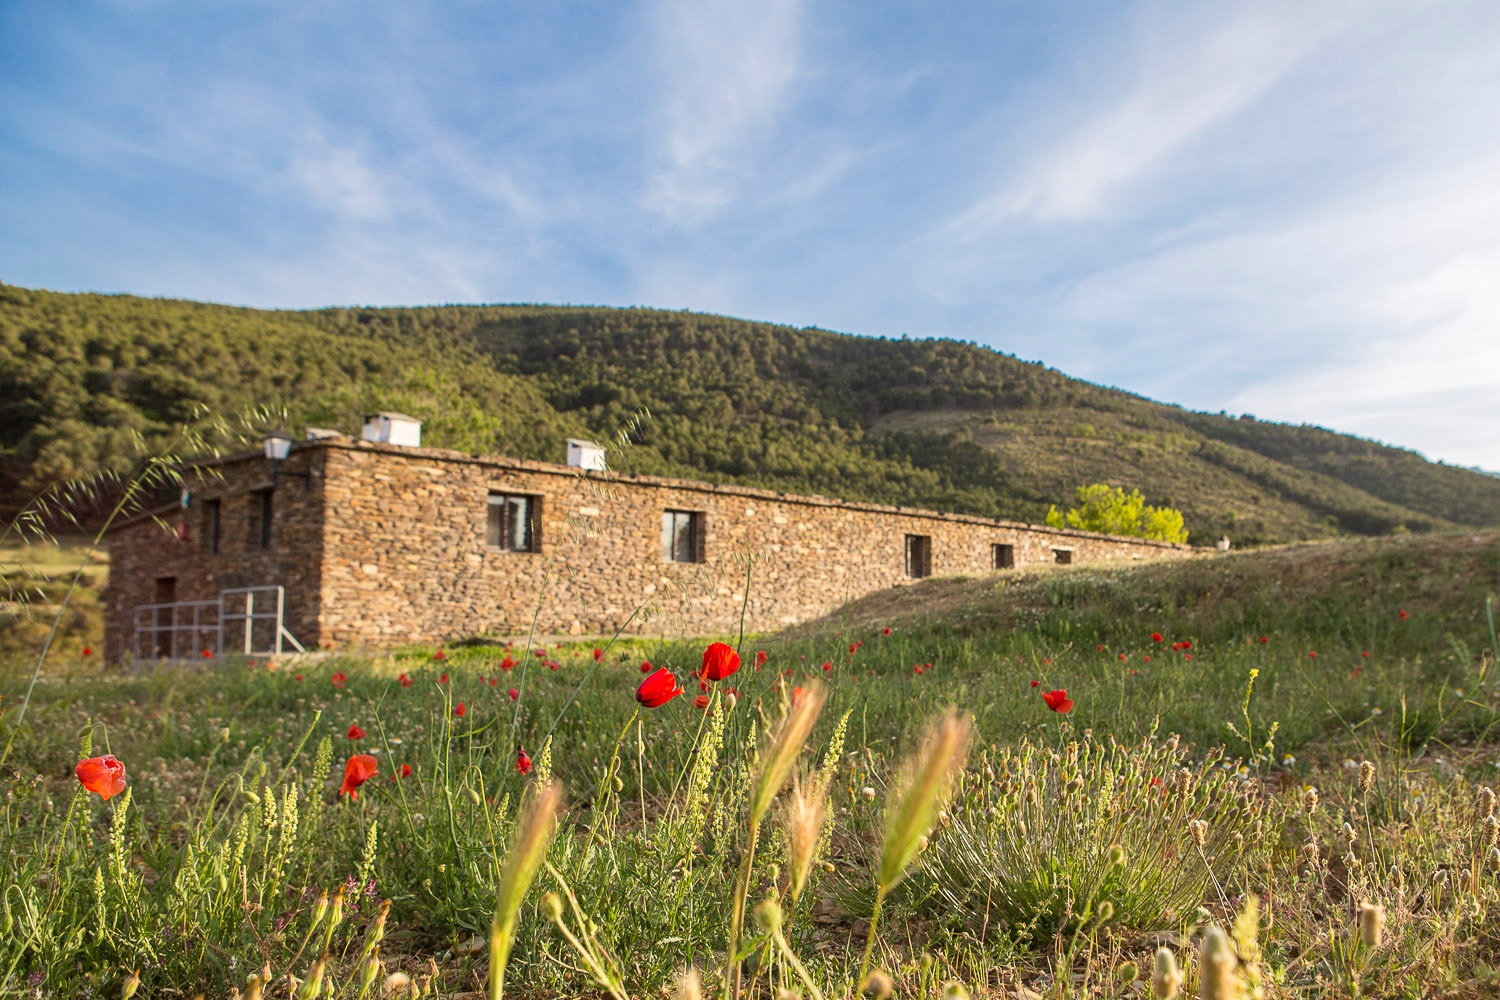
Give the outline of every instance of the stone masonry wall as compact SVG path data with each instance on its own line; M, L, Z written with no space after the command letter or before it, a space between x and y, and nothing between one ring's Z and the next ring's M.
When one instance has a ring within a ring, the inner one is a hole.
M1077 563L1168 557L1187 553L1187 547L1000 521L681 480L588 473L558 465L336 439L296 445L273 482L271 464L259 456L242 456L211 465L192 485L191 505L157 512L169 529L143 515L112 531L106 652L113 662L132 649L132 609L163 599L160 580L173 579L171 601L212 600L225 588L280 584L286 588L286 626L307 648L440 643L476 635L524 633L535 622L542 633L728 634L737 626L743 604L748 630L771 630L822 615L861 595L907 582L906 536L928 537L932 575L993 572L992 544L1012 545L1017 567L1055 563L1062 549ZM538 551L513 553L486 545L488 498L492 492L537 497ZM701 562L670 562L661 551L662 513L670 509L701 516ZM257 492L274 486L271 545L261 549L256 528ZM222 504L219 552L209 552L207 501ZM186 522L185 540L171 529Z
M481 459L450 452L342 442L324 444L327 503L317 641L379 646L524 632L534 620L543 633L608 633L629 622L626 631L665 634L727 634L738 625L748 575L747 629L774 629L831 611L854 597L906 582L905 544L908 534L930 537L933 575L991 573L993 543L1013 544L1017 567L1054 563L1056 549L1070 550L1075 563L1183 555L1186 547L1005 522L652 477L620 477L519 460ZM539 546L536 552L508 552L486 546L487 497L492 492L539 497ZM665 510L698 511L703 517L702 563L681 563L664 560L659 539Z
M106 595L106 657L113 663L134 652L134 608L163 601L163 580L172 580L170 601L215 600L223 589L281 584L285 588L286 626L309 649L315 639L322 543L322 451L298 449L274 480L270 464L263 457L242 457L204 466L186 482L192 498L186 508L175 506L129 520L110 532L110 570ZM270 489L272 500L270 548L260 548L258 491ZM183 635L178 654L192 654L215 645L217 628L196 636ZM208 517L209 501L219 500L220 540L217 554L210 550ZM231 651L241 647L243 628L239 625L225 644ZM267 624L257 625L257 644L272 638ZM157 651L143 642L143 657L153 658ZM255 611L270 610L258 600ZM308 479L294 474L310 472ZM217 622L215 614L204 619Z

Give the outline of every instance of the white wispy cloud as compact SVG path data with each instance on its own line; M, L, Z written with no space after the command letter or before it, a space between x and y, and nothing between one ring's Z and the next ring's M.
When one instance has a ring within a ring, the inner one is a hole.
M653 40L650 55L656 69L658 94L652 139L661 149L641 201L643 206L671 223L690 224L711 216L729 205L754 171L753 158L766 153L756 147L774 136L780 113L793 97L800 66L803 8L800 0L773 0L749 5L728 0L662 0L651 9L650 22Z

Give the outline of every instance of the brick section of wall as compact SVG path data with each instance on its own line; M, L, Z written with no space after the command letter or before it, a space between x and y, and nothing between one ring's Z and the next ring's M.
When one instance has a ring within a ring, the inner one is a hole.
M382 647L527 631L534 620L542 633L583 633L726 634L737 628L743 605L748 630L770 630L818 616L867 593L907 582L907 535L928 538L933 575L992 573L994 544L1012 545L1016 567L1055 563L1061 549L1076 563L1172 557L1192 551L1182 546L976 518L681 480L589 473L557 465L338 439L298 445L282 469L310 473L309 481L283 474L275 486L272 546L262 551L254 532L255 491L271 486L271 465L256 455L225 460L195 485L192 506L160 515L174 525L185 515L189 536L183 542L149 518L139 518L112 531L106 648L112 660L130 648L131 611L158 598L158 579L175 578L174 601L212 599L224 588L278 584L286 588L288 627L303 644ZM486 544L490 493L537 497L537 552L504 551ZM671 509L701 517L700 562L679 564L662 555L662 514ZM218 555L208 553L205 518L208 500L221 501L222 542Z
M1075 563L1182 555L1186 547L1001 522L669 479L602 476L545 464L360 444L327 448L327 507L320 638L340 645L439 642L472 635L525 632L534 618L543 633L611 632L631 618L628 631L724 635L737 626L743 603L749 630L774 629L831 611L852 598L906 582L906 535L929 537L933 575L979 574L993 571L992 544L1012 544L1017 566L1054 563L1056 548L1070 550ZM505 552L486 546L486 510L490 492L539 497L540 552ZM662 557L661 516L667 510L697 511L703 519L702 563L676 563Z
M273 480L271 464L261 457L239 457L203 467L204 471L187 478L192 501L186 509L175 507L129 520L110 532L110 570L106 595L106 655L112 663L134 650L134 608L161 601L161 580L173 579L172 601L215 600L223 589L276 585L285 587L286 626L305 645L315 641L322 548L322 450L300 448L284 465L284 473ZM272 489L271 547L262 550L259 535L259 491ZM219 500L220 540L218 553L210 552L208 513L211 500ZM191 652L213 642L205 635L186 643L180 652ZM235 650L242 635L242 627L225 645ZM266 625L257 630L258 641L269 638ZM180 524L186 524L186 538L177 537ZM148 658L155 654L148 644L143 651ZM311 473L307 480L289 473ZM255 611L270 610L258 603Z

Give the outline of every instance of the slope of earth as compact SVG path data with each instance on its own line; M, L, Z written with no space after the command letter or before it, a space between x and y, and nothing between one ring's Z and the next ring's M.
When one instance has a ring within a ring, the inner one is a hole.
M361 413L397 409L423 419L425 442L434 446L557 461L569 436L619 441L611 463L622 472L655 473L1034 521L1082 484L1099 481L1141 490L1151 502L1180 507L1197 542L1226 533L1242 544L1500 523L1500 478L1427 462L1416 454L1324 431L1197 414L1077 380L977 345L942 340L874 339L703 315L642 309L506 306L268 311L121 296L69 295L0 286L0 510L11 512L49 483L103 469L125 470L143 451L167 448L179 424L204 425L204 414L282 413L294 433L311 424L357 433ZM268 420L260 415L242 430L252 438ZM225 429L216 441L230 447L235 432Z

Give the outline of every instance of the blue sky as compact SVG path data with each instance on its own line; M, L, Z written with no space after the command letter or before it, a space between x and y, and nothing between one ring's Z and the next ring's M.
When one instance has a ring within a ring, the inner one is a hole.
M1194 408L1323 425L1413 448L1437 460L1500 469L1500 5L1493 2L1140 3L1010 2L898 5L880 2L413 3L409 2L0 2L0 280L33 287L124 292L263 306L461 302L548 302L684 308L871 335L945 336L976 341L1084 378Z

